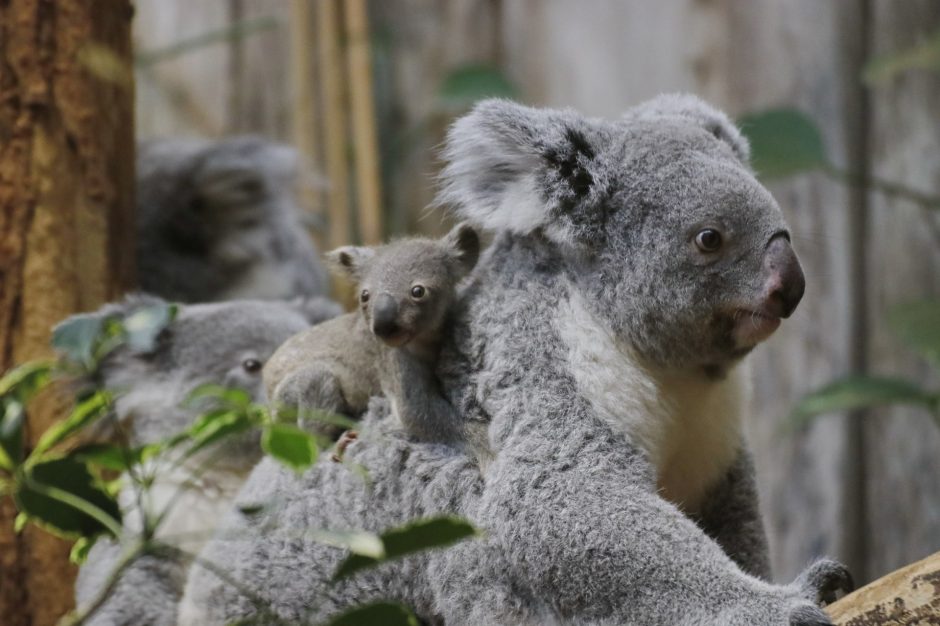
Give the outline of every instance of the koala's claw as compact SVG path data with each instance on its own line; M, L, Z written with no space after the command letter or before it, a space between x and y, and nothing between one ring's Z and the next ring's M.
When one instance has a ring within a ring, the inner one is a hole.
M839 598L838 592L845 594L850 593L855 587L852 575L844 565L831 559L822 559L807 568L798 579L798 583L803 594L807 599L819 605L830 604Z
M331 461L338 463L342 462L344 453L347 447L358 439L358 432L354 430L346 430L340 437L335 446L334 451L331 456Z
M833 626L832 622L824 612L817 608L809 606L803 606L794 610L790 613L789 626Z

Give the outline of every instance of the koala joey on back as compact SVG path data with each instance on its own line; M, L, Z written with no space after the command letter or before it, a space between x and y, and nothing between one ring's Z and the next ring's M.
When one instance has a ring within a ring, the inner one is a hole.
M186 139L164 139L141 142L138 149L137 178L137 225L139 274L142 290L174 301L201 302L246 298L269 299L324 295L328 290L328 276L305 229L295 197L299 157L293 149L251 135L218 140Z
M264 369L264 382L273 404L305 410L318 409L358 416L366 409L370 397L383 392L392 402L393 410L408 433L420 440L452 443L465 442L468 434L448 402L443 397L434 372L444 326L456 297L458 283L474 268L481 246L477 232L467 224L459 224L442 239L408 238L377 247L342 247L327 254L327 259L359 285L359 310L306 330L289 340L276 352Z
M181 306L177 316L159 336L154 349L142 352L125 345L108 355L93 374L95 383L115 394L115 419L130 446L160 441L190 426L199 412L181 406L191 390L205 382L243 389L258 403L264 400L260 368L278 346L292 334L342 312L337 304L322 298L287 302L241 301ZM214 448L185 461L181 468L153 467L155 481L149 490L151 511L158 514L171 500L178 498L158 530L158 537L210 532L221 514L229 507L245 476L262 454L255 435L229 437ZM126 570L115 592L88 623L99 625L175 624L176 605L185 579L186 564L147 555ZM91 600L107 579L120 556L121 547L103 539L94 546L79 575L75 591L79 608ZM125 316L141 308L162 302L150 296L133 296L88 315L106 318ZM126 484L119 497L128 529L139 529L140 513L134 489ZM200 541L188 541L183 548L198 551ZM212 461L207 469L200 465ZM134 595L137 588L146 592Z

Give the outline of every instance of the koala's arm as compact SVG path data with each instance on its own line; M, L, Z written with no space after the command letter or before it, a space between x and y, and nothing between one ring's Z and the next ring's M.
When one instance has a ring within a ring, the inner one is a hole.
M432 365L416 357L406 350L397 349L386 352L383 356L382 387L407 432L422 441L454 444L462 440L460 415L442 393Z
M747 573L765 580L770 580L772 576L766 535L759 509L755 471L751 454L742 446L737 459L721 482L713 488L697 518L703 530L723 548L726 554Z
M91 626L136 626L142 624L153 626L174 626L176 622L177 605L182 596L188 565L167 557L146 555L140 557L125 569L105 601L85 623ZM107 585L114 568L121 557L121 548L115 542L100 540L92 549L85 563L81 568L76 583L76 605L80 610L93 602L98 593Z
M590 418L588 410L558 402L552 407L539 402L530 394L519 394L521 404L512 411L538 412L538 420L518 420L488 472L481 510L484 527L491 538L489 545L476 548L503 554L516 585L525 595L547 601L553 613L582 621L608 620L647 624L694 624L732 626L802 626L830 624L813 604L819 590L802 583L776 587L747 574L689 518L657 494L648 460ZM452 612L445 615L445 621L459 623L468 607L485 611L477 599L486 591L469 584L450 586ZM479 623L506 623L505 614L474 614ZM828 582L843 572L824 574ZM829 572L834 567L828 562L818 566ZM461 564L454 562L454 575ZM818 580L814 573L805 580Z

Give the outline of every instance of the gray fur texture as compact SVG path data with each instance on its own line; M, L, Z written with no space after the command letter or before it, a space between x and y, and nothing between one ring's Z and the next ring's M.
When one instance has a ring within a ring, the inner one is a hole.
M441 333L456 298L458 283L473 269L479 257L479 236L471 226L460 223L442 239L408 238L377 247L343 247L326 254L329 261L358 284L359 310L305 331L290 339L275 353L264 369L264 383L274 404L298 410L302 414L311 409L325 409L357 417L365 411L370 397L384 393L392 403L393 409L407 432L422 441L458 444L465 440L464 423L443 396L434 371L440 349Z
M107 356L95 376L99 385L117 394L115 419L130 445L139 445L167 438L190 425L198 413L180 406L190 390L202 383L212 383L243 389L259 402L264 400L260 371L262 365L280 344L295 332L338 314L342 309L331 301L317 298L292 302L235 301L227 303L181 306L177 318L163 332L154 351L141 353L124 346ZM245 476L262 455L256 437L239 437L222 442L223 448L217 448L184 463L181 469L155 468L156 481L151 490L153 510L158 513L182 485L193 480L159 530L160 536L191 532L210 533L220 513L228 509ZM180 598L188 564L157 556L144 556L125 572L111 597L88 623L94 625L175 625L176 606ZM80 571L76 585L76 605L82 608L103 587L123 549L114 542L102 540L95 545ZM106 306L92 316L124 316L140 307L161 302L150 296L137 296ZM139 528L140 513L133 490L128 485L119 496L127 525L131 532ZM210 457L215 460L209 470L196 475L193 471ZM197 551L201 541L182 546Z
M204 302L244 298L269 299L324 295L328 292L328 276L301 221L301 211L295 200L299 157L293 149L249 135L220 140L166 139L143 142L138 147L137 180L137 207L138 267L142 290L174 301Z
M850 586L846 570L836 562L821 561L788 586L769 584L766 545L740 422L745 400L739 362L794 309L804 284L780 209L746 166L747 144L724 115L692 96L656 97L614 122L585 118L574 112L532 109L502 100L485 101L453 126L447 139L441 201L453 206L460 218L497 233L456 307L437 366L445 389L465 419L485 424L494 458L483 474L456 449L402 440L374 408L365 419L372 430L348 447L347 457L369 469L372 488L337 464L319 463L298 479L266 461L253 470L241 497L270 503L257 519L232 513L225 524L237 531L209 542L202 555L234 575L235 587L197 566L191 571L180 613L182 624L222 624L263 612L238 589L249 589L283 619L317 619L379 596L409 603L426 624L586 624L752 626L805 626L830 624L816 604L833 589ZM305 538L303 528L378 529L439 510L465 515L486 532L485 537L363 573L339 584L327 583L343 552Z

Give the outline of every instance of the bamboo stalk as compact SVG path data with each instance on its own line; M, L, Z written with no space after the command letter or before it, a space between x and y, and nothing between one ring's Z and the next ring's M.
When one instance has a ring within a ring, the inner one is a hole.
M359 227L363 243L373 245L381 242L383 238L381 203L381 186L372 75L371 51L366 0L347 0L345 17L347 38L353 137L354 141L358 196L358 207Z
M291 109L292 139L294 145L301 156L303 165L299 183L298 195L304 209L311 213L323 210L320 195L310 184L310 172L316 170L319 164L316 128L315 49L315 35L313 31L313 13L312 0L290 0L290 65L292 105Z
M322 88L323 130L325 163L329 186L327 212L329 220L329 247L336 247L350 242L349 181L345 136L347 123L345 114L343 82L341 77L342 63L339 52L339 23L336 0L317 0L318 65Z

